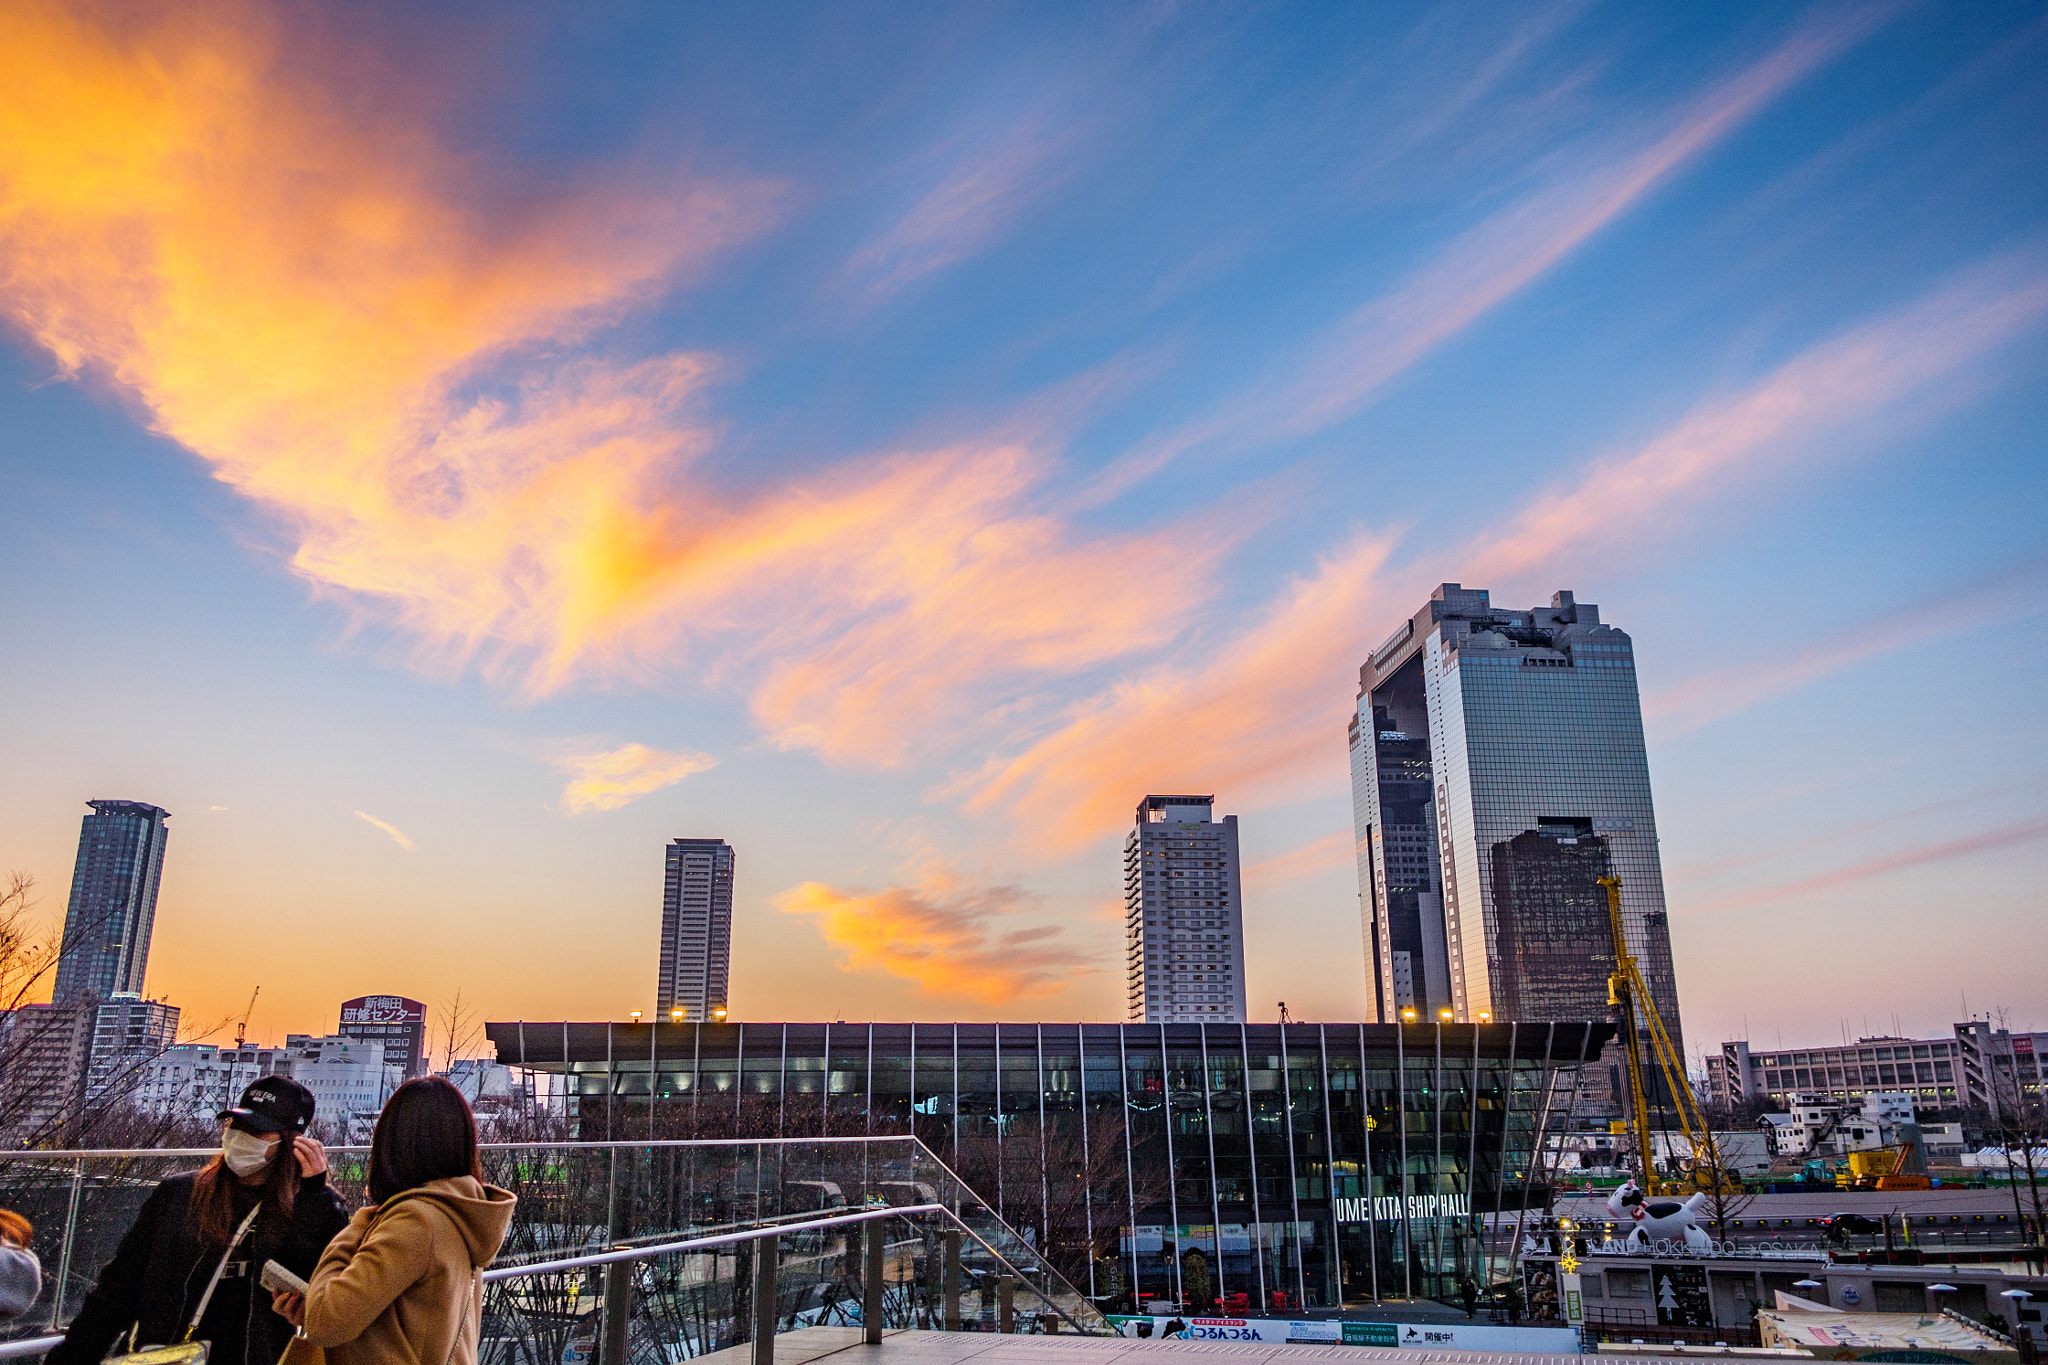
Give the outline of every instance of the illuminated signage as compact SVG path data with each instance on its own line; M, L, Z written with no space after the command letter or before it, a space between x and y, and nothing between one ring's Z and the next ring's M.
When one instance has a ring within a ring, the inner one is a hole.
M1469 1214L1469 1196L1465 1194L1428 1194L1430 1195L1384 1196L1373 1198L1341 1198L1334 1200L1337 1222L1395 1221L1403 1218L1416 1219L1465 1216Z
M340 1023L344 1025L385 1024L424 1024L425 1006L420 1002L398 996L366 996L343 1002L340 1012Z

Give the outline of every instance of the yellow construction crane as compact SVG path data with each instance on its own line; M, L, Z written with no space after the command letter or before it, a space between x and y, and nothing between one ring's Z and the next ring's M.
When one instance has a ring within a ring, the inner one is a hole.
M1598 882L1606 891L1616 969L1609 979L1610 1002L1621 1028L1630 1087L1628 1124L1634 1143L1638 1183L1646 1195L1681 1193L1694 1189L1741 1189L1740 1181L1726 1172L1709 1128L1688 1083L1683 1061L1666 1032L1639 967L1626 942L1621 911L1619 878L1609 875ZM1687 1180L1659 1180L1655 1172L1638 1016L1649 1031L1656 1066L1670 1092L1692 1152L1692 1167Z
M260 992L260 984L252 992L251 998L243 1014L237 1022L235 1041L235 1047L239 1049L244 1046L248 1026L256 1000Z

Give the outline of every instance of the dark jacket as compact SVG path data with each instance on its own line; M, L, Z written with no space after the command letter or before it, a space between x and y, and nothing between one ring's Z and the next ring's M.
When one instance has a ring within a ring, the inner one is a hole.
M47 1365L97 1365L118 1340L124 1350L130 1327L140 1322L137 1345L171 1344L181 1338L224 1248L203 1243L191 1202L196 1172L167 1178L153 1191L69 1326L65 1340L46 1356ZM321 1173L301 1180L289 1223L261 1215L237 1250L209 1305L196 1337L211 1342L211 1365L275 1365L294 1329L271 1309L271 1295L256 1283L264 1262L273 1259L303 1278L310 1277L327 1242L348 1223L348 1213ZM237 1223L253 1207L261 1192L233 1182Z

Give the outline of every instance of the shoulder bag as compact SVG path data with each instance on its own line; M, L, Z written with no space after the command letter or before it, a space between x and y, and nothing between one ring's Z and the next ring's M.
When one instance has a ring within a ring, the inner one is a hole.
M129 1350L107 1356L103 1365L205 1365L210 1351L210 1343L193 1339L214 1293L232 1256L259 1216L263 1205L259 1202L241 1222L209 1279L187 1328L176 1344L134 1349L134 1340L139 1328L139 1321L129 1334Z

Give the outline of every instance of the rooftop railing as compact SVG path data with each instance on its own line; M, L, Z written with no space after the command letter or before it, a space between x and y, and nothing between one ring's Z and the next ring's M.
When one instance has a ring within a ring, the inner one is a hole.
M481 1358L489 1365L658 1365L753 1341L759 1361L777 1332L814 1325L884 1327L1110 1334L1108 1322L1040 1255L913 1137L831 1139L487 1145L482 1152L486 1180L515 1192L521 1203L487 1283ZM38 1354L52 1346L154 1186L167 1175L193 1169L214 1153L210 1150L0 1153L0 1201L36 1223L35 1247L46 1268L44 1299L14 1325L0 1357ZM330 1181L350 1206L364 1205L365 1148L333 1148Z

